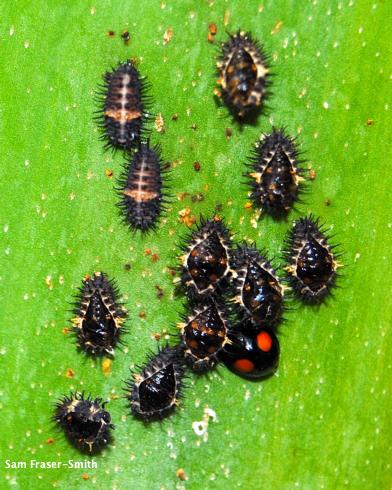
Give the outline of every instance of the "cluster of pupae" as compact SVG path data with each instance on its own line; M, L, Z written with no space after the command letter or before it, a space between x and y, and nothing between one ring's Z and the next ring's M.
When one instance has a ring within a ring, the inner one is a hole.
M187 299L187 311L178 327L178 338L175 346L166 345L155 354L151 354L146 364L138 367L124 389L132 414L146 422L163 419L175 409L182 394L186 367L199 374L204 373L221 362L236 374L247 379L257 380L273 374L278 366L280 351L277 333L282 321L288 289L306 303L321 303L330 293L336 282L339 256L317 219L310 215L294 222L285 242L285 277L280 280L266 253L258 250L255 244L233 243L232 236L220 216L214 216L208 220L201 219L197 227L183 242L177 285ZM125 222L131 229L145 232L155 228L165 204L164 175L166 168L161 159L159 146L151 147L148 139L143 137L148 119L146 85L132 61L127 61L104 75L103 103L98 115L107 147L123 150L129 157L117 189L121 197L119 204ZM246 176L254 207L275 216L286 215L298 198L304 179L295 139L282 130L273 128L270 134L263 134L255 146ZM219 89L216 93L241 123L263 108L270 84L268 60L260 45L249 34L238 31L222 47L222 54L217 64ZM79 348L92 356L111 355L125 330L126 311L122 303L115 282L102 272L84 278L75 304L73 326ZM112 425L110 415L101 399L72 392L57 403L54 418L73 443L82 450L97 452L109 442Z

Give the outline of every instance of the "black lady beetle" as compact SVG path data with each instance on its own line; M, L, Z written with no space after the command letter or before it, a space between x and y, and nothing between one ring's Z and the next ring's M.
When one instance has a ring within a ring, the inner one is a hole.
M151 355L146 365L141 369L140 373L134 373L132 380L127 383L126 396L130 403L130 407L133 415L147 422L162 419L172 413L177 405L182 394L183 379L183 370L181 356L178 348L166 347L159 351L157 355Z
M287 135L283 128L278 130L274 129L271 134L263 134L260 141L256 143L254 153L250 162L251 171L246 174L249 179L248 184L251 189L251 198L254 203L255 207L271 213L287 213L291 208L298 197L301 188L301 184L304 180L303 173L298 155L295 139Z
M229 328L227 316L224 306L218 304L214 299L208 299L193 307L188 315L185 316L184 322L178 325L181 330L181 346L183 350L186 363L196 372L201 373L213 367L217 361L217 357L222 349L228 341L227 333Z
M279 352L280 352L278 339L273 330L265 328L259 329L256 333L251 332L252 325L240 325L229 334L230 343L227 344L220 354L220 358L229 369L236 374L248 379L254 380L263 378L273 373L277 368L279 360Z
M189 243L183 246L184 253L181 257L181 282L187 293L190 298L194 297L203 296L217 292L218 288L223 285L224 280L229 276L231 264L231 238L221 218L215 217L206 221L201 217L197 230L193 232L188 240Z
M239 31L230 35L230 39L226 42L222 44L222 53L217 63L218 77L218 84L220 85L224 101L229 108L238 118L242 119L250 113L254 111L263 105L268 94L268 88L270 84L270 72L267 61L267 57L260 43L252 38L251 34Z
M101 90L102 102L102 108L98 112L96 118L102 131L102 139L106 140L105 148L111 148L125 150L127 151L133 148L140 142L143 126L148 116L146 110L146 105L147 99L145 94L147 87L146 81L141 78L137 69L130 59L124 63L120 63L117 67L103 76L104 84Z
M331 289L335 286L337 274L337 269L340 265L336 259L341 255L334 252L336 245L329 245L325 231L319 226L319 220L309 216L298 220L294 222L286 240L286 250L285 255L288 265L286 268L289 282L297 296L307 303L319 303L330 293Z
M111 421L111 416L105 409L106 402L102 403L102 398L97 398L93 399L90 394L86 399L83 393L74 393L71 392L70 396L64 396L56 405L55 413L53 420L61 426L72 443L81 450L91 453L95 453L99 451L110 442L110 430L115 428Z
M124 330L123 324L127 315L125 310L122 305L118 300L119 292L114 280L109 280L105 273L101 272L95 272L93 277L85 276L73 311L76 316L72 321L74 325L74 331L76 334L79 347L86 352L93 355L112 355L114 348L119 341L120 335Z
M157 224L157 220L163 211L165 203L167 203L166 197L163 193L164 188L163 181L163 176L166 170L160 156L160 147L157 145L151 148L148 141L140 144L138 151L134 153L130 160L126 165L125 169L119 180L117 190L121 199L118 205L123 215L124 223L128 225L131 230L138 230L145 232L156 229Z
M234 255L234 266L235 274L232 282L232 286L235 296L231 299L235 303L237 312L241 320L248 319L258 328L261 326L266 327L274 327L281 321L283 309L283 302L285 287L280 283L279 279L269 261L262 255L259 252L254 245L250 246L244 244L235 250Z

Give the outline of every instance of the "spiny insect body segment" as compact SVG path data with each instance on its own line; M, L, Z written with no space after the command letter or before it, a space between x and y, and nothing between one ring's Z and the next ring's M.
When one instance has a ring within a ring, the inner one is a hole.
M147 85L132 62L129 59L126 63L119 63L118 67L109 72L104 75L104 84L102 88L102 108L97 115L98 120L103 133L102 138L106 140L106 148L113 148L128 151L135 147L140 141L144 123L147 117L146 108L147 99L145 93Z
M249 319L253 329L262 327L275 327L280 321L282 316L284 292L285 288L281 283L270 263L264 256L259 253L255 246L249 246L244 244L235 250L234 255L234 268L236 273L231 284L234 291L234 296L232 299L236 307L236 311L240 319Z
M253 40L250 34L238 31L237 33L230 35L230 39L222 45L222 53L217 63L218 77L218 83L221 87L223 99L234 115L241 119L262 106L268 94L267 90L270 84L267 58L263 51L262 47L257 41Z
M296 295L304 301L310 303L319 303L330 293L331 289L335 286L337 274L337 269L340 265L336 260L340 254L334 252L335 245L329 245L327 236L320 226L319 220L309 216L295 221L286 241L286 248L285 257L288 263L286 269L289 282L293 289Z
M125 169L119 180L118 194L122 197L118 204L123 215L124 221L132 230L139 230L143 232L156 228L157 224L157 220L164 210L164 206L167 202L163 193L165 187L163 183L164 166L160 156L160 149L158 145L151 148L148 141L140 144L138 151L134 153L130 160L126 165Z
M231 239L228 231L220 218L215 217L210 220L206 221L202 218L198 227L191 235L188 244L183 247L185 254L181 257L182 265L181 269L182 273L181 282L187 294L190 298L216 293L230 273L231 269Z
M245 175L249 178L249 185L251 188L251 198L254 203L255 207L271 213L287 213L291 208L298 197L302 181L304 181L302 175L303 171L300 167L300 162L298 159L298 152L295 141L292 137L288 136L283 129L278 130L273 129L272 133L263 135L260 141L256 143L254 153L250 162L251 171Z
M108 279L105 273L99 272L95 272L93 277L87 276L83 279L82 287L80 288L74 310L76 317L72 320L74 325L74 331L76 334L79 347L90 354L96 355L113 354L113 349L119 341L120 333L125 330L122 326L126 318L126 312L118 301L119 291L114 281Z
M94 453L99 452L110 440L110 431L115 428L111 421L111 415L104 409L105 405L100 397L93 399L90 394L86 399L83 394L71 393L70 396L64 396L56 405L55 413L53 420L59 424L64 430L67 436L74 445L83 451Z
M172 413L177 405L181 396L183 383L182 381L183 373L182 359L177 348L166 347L155 356L151 356L147 364L141 370L141 372L133 375L133 380L127 383L127 395L133 415L147 422L149 421L162 419Z
M178 326L181 330L181 345L186 363L191 367L193 371L201 373L211 368L216 364L219 353L224 346L228 341L227 333L229 328L227 316L224 307L211 299L209 299L192 308L188 315L185 316L184 322Z
M236 329L230 332L229 337L230 341L225 347L220 354L220 358L229 369L236 374L248 379L260 379L271 374L276 370L279 360L279 344L278 339L273 330L264 328L255 333L249 333L251 329L245 324L239 324Z

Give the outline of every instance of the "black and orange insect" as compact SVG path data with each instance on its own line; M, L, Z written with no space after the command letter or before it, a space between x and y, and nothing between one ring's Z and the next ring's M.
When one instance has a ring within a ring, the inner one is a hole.
M123 221L132 230L138 230L145 232L156 229L157 221L159 217L164 210L167 202L167 197L164 193L167 187L164 184L163 179L167 169L161 158L159 144L151 148L148 141L140 143L138 151L134 153L126 164L123 172L119 179L117 191L121 199L118 205L123 216Z
M272 328L279 324L282 318L283 308L283 303L285 288L281 283L276 273L268 259L258 251L254 245L250 246L245 243L234 251L234 271L232 283L232 287L234 295L231 299L235 306L235 309L241 321L249 319L254 328L260 328L260 326Z
M230 332L229 337L230 341L225 347L220 354L220 358L229 369L236 374L245 378L255 380L264 378L269 375L273 374L277 368L279 361L279 355L280 351L278 339L273 330L265 328L260 329L255 333L250 333L250 329L246 326L240 324L236 329Z
M229 232L220 217L216 216L209 220L205 220L201 218L196 230L188 238L182 248L184 253L181 257L181 283L187 295L191 298L209 295L218 292L223 286L231 271L231 238Z
M148 118L147 107L149 99L146 94L148 87L146 79L141 77L137 69L132 61L128 59L125 63L121 63L111 71L104 74L103 78L104 82L100 92L100 102L102 106L95 117L102 131L102 139L106 140L105 149L111 148L128 151L136 147L139 143L144 130L144 125Z
M228 341L227 333L230 327L224 306L212 299L207 299L197 304L192 306L188 314L183 317L184 321L177 326L181 329L181 345L186 363L190 366L193 371L200 373L212 368L218 360L219 353Z
M288 281L297 296L305 302L310 303L318 303L322 302L336 284L337 269L342 265L338 263L337 259L341 254L333 250L338 246L329 244L326 230L320 226L319 220L310 215L294 222L292 228L288 234L286 242L285 258L288 264L285 268L287 272Z
M132 380L127 383L126 392L126 397L129 401L131 410L134 416L146 422L162 419L172 413L178 404L179 400L182 395L183 381L183 372L182 359L178 348L165 347L156 354L150 355L147 364L137 373L132 373Z
M78 346L87 353L94 355L112 355L115 347L120 340L120 335L125 330L123 324L125 322L127 314L123 306L119 301L119 292L115 281L109 279L104 272L95 272L93 277L87 276L83 278L82 286L79 291L75 304L73 312L76 316L72 321L74 326L73 329L76 334Z
M105 409L106 402L102 403L102 398L97 398L93 399L90 394L86 399L83 393L71 393L70 396L63 396L56 405L54 418L52 419L64 429L65 433L71 442L82 451L92 453L96 453L109 443L111 438L110 431L115 428L111 421L111 416Z
M259 42L252 38L251 34L239 31L234 34L230 34L230 39L222 44L222 51L217 63L218 81L223 99L225 103L236 117L243 120L247 116L264 106L265 101L269 94L268 90L270 85L270 72L267 55Z
M250 171L246 174L251 191L251 197L255 207L272 214L286 214L292 207L298 197L301 187L302 182L305 180L303 176L303 170L300 165L303 161L299 159L299 154L295 139L285 133L283 128L278 130L274 128L271 134L263 134L259 141L255 145L254 151L249 165Z

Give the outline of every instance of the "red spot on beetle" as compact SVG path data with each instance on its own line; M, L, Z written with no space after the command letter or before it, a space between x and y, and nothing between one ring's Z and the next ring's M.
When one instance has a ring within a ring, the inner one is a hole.
M267 332L263 331L257 335L257 344L260 350L264 352L269 352L272 346L272 338Z
M239 359L234 362L234 364L235 368L239 371L243 372L248 373L254 370L254 363L247 359Z

